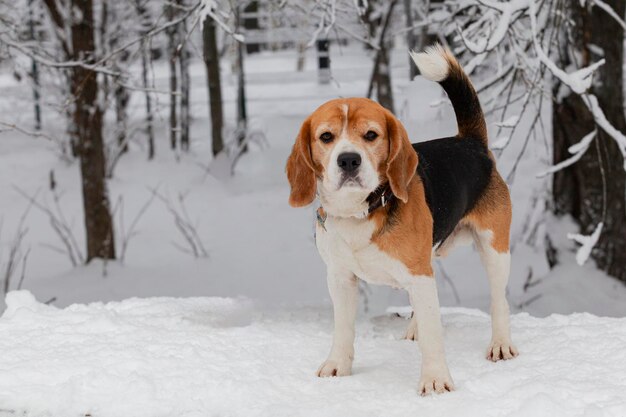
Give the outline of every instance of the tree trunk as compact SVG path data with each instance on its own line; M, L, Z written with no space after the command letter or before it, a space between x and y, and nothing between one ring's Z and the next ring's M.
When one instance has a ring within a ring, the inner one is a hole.
M172 27L167 30L169 55L169 78L170 100L169 106L170 108L170 145L172 150L175 150L178 144L178 127L177 114L178 96L177 61L177 56L176 49L179 42L178 39L178 27ZM168 20L173 21L176 16L175 8L171 5L167 5L167 10Z
M111 78L113 89L114 103L116 119L115 130L114 128L117 148L113 154L112 160L109 161L109 172L107 172L107 177L111 177L113 173L113 169L117 161L124 153L128 152L128 106L130 99L130 94L128 89L124 85L124 76L115 76ZM123 31L122 26L119 22L119 13L117 7L111 7L109 10L103 3L102 8L101 37L101 42L103 46L103 51L112 51L119 47L120 39L123 35ZM129 51L124 51L116 56L112 61L113 70L119 73L127 66L130 55ZM105 95L108 94L109 85L108 84L109 76L104 76L105 86ZM108 13L104 12L108 9Z
M236 42L237 54L237 63L238 86L237 93L237 128L239 132L237 140L240 147L240 154L247 152L247 146L244 142L246 137L247 127L247 114L246 101L245 84L244 59L244 52L245 44L242 42ZM235 26L238 30L241 25L241 12L239 8L235 8Z
M66 106L62 110L67 120L71 122L68 123L67 131L69 138L69 144L71 156L74 158L80 158L80 145L77 136L74 131L75 130L72 121L74 117L74 110L69 107L71 106ZM62 77L65 82L61 87L62 92L62 96L71 97L72 91L72 78L73 76L71 71L65 72ZM68 59L72 56L71 55L67 55Z
M178 97L177 74L176 57L170 54L169 61L170 76L169 80L170 94L170 141L171 149L174 150L177 148L178 140L178 128L177 113Z
M577 163L555 174L553 181L553 192L556 214L570 214L579 224L583 234L590 234L601 221L604 225L599 239L591 254L598 267L626 283L626 172L624 168L624 160L615 141L594 123L593 116L579 96L571 93L553 107L554 164L560 162L569 156L567 149L595 128L598 134L588 150ZM623 48L624 32L620 25L600 8L595 7L590 10L577 4L570 9L578 30L574 37L575 50L580 51L584 61L581 66L594 62L602 58L593 54L600 49L606 62L594 76L594 84L591 93L595 95L608 120L618 130L626 133L626 121L624 117L623 76ZM605 0L619 16L625 16L626 4L623 0ZM589 48L593 44L598 48Z
M412 10L412 0L404 0L404 11L406 20L406 24L407 28L411 28L415 21ZM407 32L407 48L409 51L414 50L421 52L421 49L416 49L417 43L417 38L415 34L414 29L409 29ZM409 80L413 80L415 76L419 74L416 65L412 61L411 56L406 57L409 61Z
M146 115L146 132L148 147L148 159L150 160L154 158L155 154L155 150L153 128L153 118L151 96L149 91L148 70L148 55L150 52L145 41L142 41L141 51L142 65L142 78L145 95Z
M136 0L135 5L140 24L140 36L142 36L141 47L142 75L142 81L145 95L146 115L146 132L148 147L148 160L154 159L155 151L153 126L154 114L153 116L151 95L149 91L149 79L148 81L149 63L151 60L151 53L148 40L146 37L147 32L150 22L148 11L145 4L140 0Z
M73 67L71 77L71 93L74 99L73 122L73 131L78 148L81 170L87 246L87 262L94 258L114 259L115 255L113 230L105 179L105 162L102 131L103 113L97 100L99 87L96 72L82 67ZM74 0L72 7L82 18L73 18L71 26L72 59L78 61L94 62L95 42L92 0Z
M223 135L223 114L221 88L220 70L219 61L219 53L217 45L217 40L215 23L208 15L203 23L203 55L206 69L209 100L209 107L212 130L212 149L214 157L224 149Z
M438 37L435 35L429 37L428 30L428 25L424 25L419 29L419 34L416 39L416 43L414 46L414 50L418 52L424 51L426 47L433 43L438 42ZM430 4L431 0L423 0L422 11L422 16L418 19L423 20L429 20ZM419 73L419 69L417 67L411 59L409 63L411 68L416 72L414 73Z
M379 103L393 113L395 113L394 108L393 92L391 79L389 53L388 45L384 42L382 42L380 52L379 50L380 58L379 65L376 77L375 83L377 87L377 99Z
M128 115L127 110L130 97L127 89L121 84L120 80L116 80L114 93L115 101L116 123L116 139L118 147L118 152L123 153L128 151L127 135L128 119Z
M362 22L364 23L368 33L367 38L371 40L375 38L377 27L380 25L381 19L380 17L376 18L371 18L374 11L373 5L375 1L365 0L358 0L359 8L365 8L361 17ZM366 49L373 49L369 43L365 44Z
M184 42L183 42L179 51L179 67L181 74L180 78L181 80L180 121L181 133L180 137L182 150L188 151L190 146L190 126L191 122L190 101L190 82L191 82L189 70L189 54ZM180 38L182 38L187 31L185 21L180 26L182 32Z
M108 30L109 25L108 21L109 17L109 8L107 2L102 2L100 9L100 16L98 36L96 38L99 42L96 48L102 56L106 55L108 50L107 46ZM105 110L108 106L108 102L110 90L109 81L110 75L102 75L100 88L104 103L103 107Z
M35 130L41 130L41 114L40 93L39 72L37 60L33 59L31 61L31 75L33 82L34 115L35 124L34 122ZM35 22L33 14L33 0L28 0L29 14L29 31L30 39L35 42L38 41L35 31Z
M297 47L297 57L296 72L300 72L304 71L306 55L306 43L302 42L298 42Z
M243 52L245 45L241 42L237 42L237 48L238 84L237 107L237 124L239 131L238 143L243 144L246 138L247 126L247 110L246 103L245 82L245 78L243 58ZM244 144L241 148L241 153L247 152L247 146Z
M374 88L376 88L378 101L384 107L394 113L393 93L391 79L389 53L389 45L386 39L386 34L397 0L390 0L386 13L382 21L382 26L379 30L378 41L379 49L376 54L372 73L366 97L371 98L373 93Z

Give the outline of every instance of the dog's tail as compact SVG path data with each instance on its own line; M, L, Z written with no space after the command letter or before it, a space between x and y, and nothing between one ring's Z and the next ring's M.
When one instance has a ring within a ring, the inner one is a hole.
M486 124L477 94L471 82L461 66L449 50L437 44L428 48L421 53L410 52L411 56L423 77L439 83L448 95L456 115L458 127L458 137L478 139L486 146L488 142Z

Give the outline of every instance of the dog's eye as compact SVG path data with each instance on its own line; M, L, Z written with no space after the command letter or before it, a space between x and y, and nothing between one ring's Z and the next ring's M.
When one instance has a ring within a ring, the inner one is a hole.
M375 132L370 130L369 132L368 130L364 136L364 139L371 141L375 140L378 136L379 135Z
M333 136L332 133L328 132L325 132L320 135L320 140L325 143L329 143L333 140Z

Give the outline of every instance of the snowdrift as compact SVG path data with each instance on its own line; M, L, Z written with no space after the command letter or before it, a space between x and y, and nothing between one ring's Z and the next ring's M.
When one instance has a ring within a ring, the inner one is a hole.
M0 319L0 415L124 417L161 416L385 416L626 416L626 319L600 318L588 314L554 315L540 320L523 313L512 316L513 337L521 353L517 359L493 364L483 358L490 336L489 316L477 310L447 308L443 310L447 355L457 391L439 396L419 397L416 392L420 359L417 343L400 339L407 322L396 314L358 320L354 376L321 380L313 375L330 348L331 326L330 308L302 308L290 311L259 309L245 299L211 298L154 298L71 306L61 309L38 303L28 291L8 293L6 311Z

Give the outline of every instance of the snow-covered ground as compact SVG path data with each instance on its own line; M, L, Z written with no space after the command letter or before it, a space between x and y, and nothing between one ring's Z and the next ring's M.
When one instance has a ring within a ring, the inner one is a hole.
M72 416L311 415L475 415L626 416L624 352L626 321L585 315L551 316L579 312L618 317L626 317L626 287L588 264L580 268L575 261L575 246L565 235L578 230L567 220L544 219L539 229L548 228L559 250L560 265L549 271L541 248L529 247L526 226L543 183L535 176L550 164L544 137L532 137L511 186L514 207L512 275L508 293L514 313L512 333L522 355L515 361L493 364L482 359L489 337L488 317L476 309L488 312L488 286L477 255L472 248L461 248L436 266L440 296L444 311L447 353L457 392L434 398L418 398L416 391L420 356L416 344L399 339L407 322L386 312L390 305L407 305L404 293L383 287L365 287L358 329L354 377L319 381L313 373L330 348L330 308L324 268L313 243L313 208L290 209L284 165L301 121L320 104L338 96L362 96L366 89L372 62L358 46L331 49L334 83L318 86L313 53L309 54L306 72L295 73L295 52L263 53L246 59L250 123L266 133L267 146L255 147L239 162L234 178L216 178L206 171L211 159L204 69L197 59L192 67L193 138L191 154L176 155L167 146L167 97L157 96L157 159L148 163L140 132L109 183L112 204L124 199L114 218L119 240L123 223L127 229L154 189L177 205L180 195L209 256L197 259L184 251L185 243L164 203L155 199L140 218L123 260L72 267L45 215L33 207L27 214L24 250L31 248L21 287L49 306L35 302L27 292L9 294L9 307L0 320L0 415ZM55 207L47 185L53 171L62 210L81 249L84 241L78 165L58 158L56 145L11 131L0 133L0 270L4 270L6 257L20 218L29 204L18 189ZM393 52L392 67L397 110L414 142L454 133L454 116L450 105L438 104L443 96L438 86L419 78L409 83L406 51L398 49ZM0 120L28 128L32 115L29 89L0 70ZM508 177L525 138L515 136L498 161L499 170ZM44 122L46 135L63 138L63 119L48 108ZM234 77L225 75L226 120L234 120ZM143 126L143 106L139 92L131 100L133 129ZM154 67L156 89L167 87L167 70L163 62ZM130 297L224 297L228 298L137 298L121 301ZM9 286L12 291L20 285L16 277Z
M490 335L489 317L480 311L449 307L443 310L446 349L457 392L423 398L417 395L420 355L416 342L400 339L408 320L391 313L358 323L353 376L337 378L316 378L315 371L330 346L331 316L327 309L303 308L257 312L249 301L223 298L166 298L130 299L122 302L79 304L61 309L39 303L26 291L9 294L8 308L0 322L0 415L61 416L127 417L190 416L290 416L481 416L584 417L626 415L626 349L626 319L599 318L588 314L554 315L541 320L524 313L513 316L512 329L521 354L515 360L493 363L483 357Z

